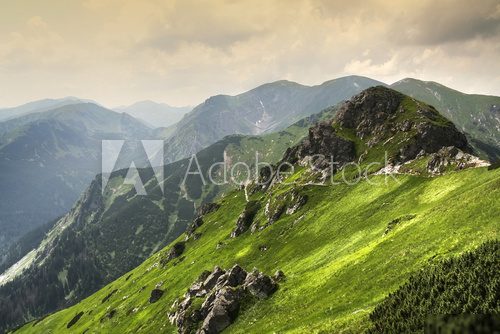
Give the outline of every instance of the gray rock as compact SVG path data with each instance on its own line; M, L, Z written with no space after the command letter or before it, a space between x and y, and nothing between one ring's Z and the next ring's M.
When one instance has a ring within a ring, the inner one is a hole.
M240 215L237 220L236 224L236 228L231 232L231 237L236 237L247 231L252 224L253 220L254 220L255 216L260 208L260 205L258 201L249 201L246 205L244 211Z
M226 285L231 287L235 287L244 283L247 273L243 268L238 265L234 265L226 274L227 276L226 281Z
M182 242L179 242L175 243L165 256L160 261L162 265L165 265L170 261L181 256L183 253L185 249L185 242L180 241Z
M214 333L219 333L228 327L234 321L238 314L241 302L251 294L261 298L265 298L275 291L277 286L270 277L264 275L256 269L249 275L240 265L235 265L226 272L218 266L211 272L204 271L188 290L182 299L176 300L172 306L173 312L168 313L168 317L171 323L177 326L179 333ZM201 306L196 308L197 303L192 302L197 298L205 298Z
M240 307L241 291L242 290L225 287L217 293L211 310L207 315L198 333L209 334L214 334L222 332L226 328L233 322L237 315Z
M210 213L217 211L220 207L220 205L216 203L214 203L208 202L210 203L205 203L200 206L196 211L196 215L199 217L201 217Z
M216 266L213 271L206 279L203 284L203 285L207 290L211 290L216 284L219 277L226 273L225 272L225 271L220 268L221 267Z
M263 273L257 273L253 272L250 274L248 274L243 285L248 292L252 295L260 299L264 299L268 297L277 290L277 284L268 276L261 274Z

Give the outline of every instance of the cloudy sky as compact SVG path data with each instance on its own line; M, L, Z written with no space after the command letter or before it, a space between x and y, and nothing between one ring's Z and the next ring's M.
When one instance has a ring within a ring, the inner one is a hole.
M353 74L368 76L389 83L408 77L437 81L465 92L500 95L500 0L446 0L434 1L352 0L346 1L324 0L214 0L208 1L170 0L0 0L0 107L10 106L41 98L71 96L93 99L110 107L148 99L179 105L196 105L215 93L236 94L266 82L285 79L311 85L342 76Z

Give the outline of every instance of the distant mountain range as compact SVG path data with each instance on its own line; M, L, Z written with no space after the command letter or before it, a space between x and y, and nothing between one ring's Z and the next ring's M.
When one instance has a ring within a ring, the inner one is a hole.
M94 101L81 99L74 97L66 97L59 99L46 99L30 102L16 107L6 108L0 108L0 122L10 119L26 115L32 113L36 113L46 111L67 105L80 103L85 102L90 102L95 103Z
M166 128L151 129L147 124L171 111L178 117L187 110L179 107L169 111L165 105L148 102L141 102L126 108L118 108L126 113L118 113L91 103L80 103L74 98L40 101L16 108L17 115L25 115L0 123L0 186L10 191L2 193L0 207L0 248L4 248L24 233L65 213L92 179L100 170L100 160L101 139L165 139L165 162L173 162L197 152L230 134L260 134L281 130L303 118L350 97L365 88L380 83L370 79L359 77L349 77L330 81L318 86L310 87L284 81L264 85L235 97L219 95L211 98L184 116L181 121ZM146 118L147 110L153 110L151 119ZM140 120L127 114L127 112L144 119Z
M35 227L46 223L66 213L101 168L101 139L143 140L153 137L152 130L141 122L126 114L120 114L91 103L78 103L65 105L48 111L32 113L0 123L0 205L0 249L13 242L17 238Z
M124 112L136 118L145 122L149 126L154 128L163 127L168 127L176 123L182 119L182 117L192 109L191 107L173 107L163 103L159 103L151 101L140 101L128 106L123 106L114 108L112 109L118 112Z
M235 96L221 95L214 96L197 106L182 119L171 133L165 144L165 157L171 162L191 155L228 135L235 134L249 134L256 135L281 130L301 119L349 98L363 90L369 87L384 84L378 81L363 77L355 76L351 76L328 81L318 86L307 86L288 81L279 81L262 85L249 91Z
M188 108L177 108L149 101L138 102L130 106L117 108L126 114L117 113L73 97L35 101L15 108L0 109L0 145L1 187L10 191L1 193L0 224L3 228L0 238L0 245L8 244L23 233L49 221L66 212L99 169L97 162L101 139L165 139L165 163L173 162L193 154L228 135L237 134L252 135L268 133L286 128L298 120L349 98L362 90L372 86L385 84L365 77L351 76L328 81L318 86L306 86L287 81L279 81L263 85L244 93L235 96L219 95L211 97L188 113ZM494 160L500 158L500 98L493 96L471 95L461 93L436 83L409 79L404 79L395 83L391 87L434 106L467 134L471 143L481 156ZM37 200L33 201L30 194L37 194ZM39 196L47 191L48 196ZM27 187L33 191L26 192Z
M10 230L19 228L21 233L55 218L67 211L90 180L99 170L95 162L99 139L122 138L144 139L149 138L165 139L165 163L176 161L197 152L227 135L238 134L251 135L267 133L284 129L300 119L347 99L364 89L372 86L385 84L365 77L351 76L328 81L318 86L306 86L287 81L279 81L263 85L244 93L234 96L220 95L211 97L188 113L188 108L177 108L149 101L138 102L130 106L116 109L134 117L128 117L73 97L35 101L15 108L0 109L0 150L0 163L2 167L1 185L10 192L3 192L0 217L0 226L5 227L0 237L0 244L21 235ZM463 131L467 133L471 143L482 156L494 160L500 158L500 97L464 94L433 82L426 82L413 79L404 79L395 83L391 87L434 106L442 114L450 119ZM35 202L29 200L29 194L20 196L29 185L33 189L46 189L50 194ZM84 156L92 157L92 168L86 163L76 162ZM72 189L70 196L63 195L59 188ZM148 127L166 126L152 130ZM79 165L74 169L67 166ZM85 108L94 112L84 112Z

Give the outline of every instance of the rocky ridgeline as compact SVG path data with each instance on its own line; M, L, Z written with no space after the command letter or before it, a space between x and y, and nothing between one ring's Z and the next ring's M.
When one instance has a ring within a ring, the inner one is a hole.
M243 302L250 302L256 299L266 299L277 290L278 286L277 282L284 278L284 273L278 270L272 278L255 269L251 272L246 272L239 264L226 271L216 266L212 272L208 271L203 272L198 279L188 290L183 297L175 301L172 306L173 312L168 314L170 322L178 327L178 333L185 333L212 334L219 333L229 326L237 317Z
M488 166L489 163L473 155L466 153L459 149L455 147L451 146L452 147L444 147L437 152L430 155L430 158L426 166L427 170L430 174L438 175L450 169L457 170L473 167L481 167Z
M334 124L341 128L351 129L357 137L366 142L368 149L380 144L385 145L391 144L391 138L399 133L405 133L402 142L398 143L399 152L390 158L400 163L413 159L422 152L429 154L436 152L443 147L454 146L465 152L471 152L471 148L468 143L465 135L456 128L454 124L445 118L433 107L417 101L403 94L381 86L367 89L342 105L334 120Z
M341 105L333 121L318 123L309 129L308 136L295 146L288 149L277 166L284 163L313 166L315 171L322 174L322 180L343 167L346 164L354 162L363 163L372 150L378 152L382 161L384 152L388 153L388 161L392 167L402 165L419 157L430 156L431 160L428 167L429 173L436 174L445 167L453 164L461 168L481 166L487 164L471 154L472 150L465 135L456 128L454 124L439 114L434 108L388 88L379 86L367 89ZM275 172L277 168L273 165L274 175L269 168L261 168L260 173L260 183L267 182L264 186L257 187L253 190L264 190L279 181L279 174Z

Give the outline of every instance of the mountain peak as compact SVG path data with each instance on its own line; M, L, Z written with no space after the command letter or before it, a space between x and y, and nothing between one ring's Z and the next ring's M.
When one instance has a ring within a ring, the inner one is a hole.
M321 164L332 160L341 165L355 161L359 163L382 162L386 153L390 162L396 166L417 158L438 152L444 147L454 147L464 152L472 152L464 134L456 129L453 123L442 116L431 106L384 86L377 86L366 89L341 105L336 115L332 121L318 124L310 129L308 137L296 146L288 150L283 160L292 163L303 162L310 157L319 155L323 156Z

